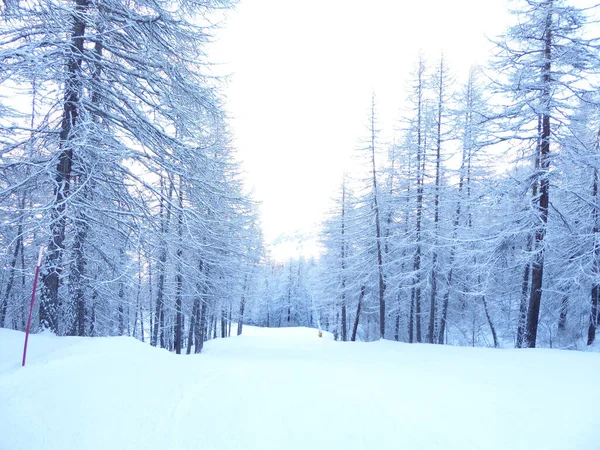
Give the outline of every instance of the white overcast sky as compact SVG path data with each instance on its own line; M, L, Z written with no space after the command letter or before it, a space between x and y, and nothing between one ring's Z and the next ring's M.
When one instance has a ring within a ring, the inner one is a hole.
M266 243L271 244L281 236L313 235L340 183L345 164L364 134L371 94L375 91L384 141L391 138L406 97L408 80L421 50L432 64L436 62L442 50L457 81L464 79L471 65L486 63L491 47L485 36L492 38L503 32L509 22L506 0L372 0L359 2L351 0L240 0L235 10L230 12L210 51L210 61L221 64L218 71L232 75L224 90L236 146L246 174L248 188L254 189L254 198L261 202L261 217ZM294 241L271 247L274 258L282 259L291 256L299 247ZM307 238L303 251L309 254L314 251L314 242Z

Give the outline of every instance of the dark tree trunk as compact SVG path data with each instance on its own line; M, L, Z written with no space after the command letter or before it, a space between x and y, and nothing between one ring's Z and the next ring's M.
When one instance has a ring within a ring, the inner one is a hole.
M430 312L429 319L428 338L428 342L433 344L435 341L436 334L435 334L436 314L436 297L437 291L436 270L432 269L431 279ZM437 265L437 255L434 251L433 258L433 262L434 266Z
M498 342L497 335L496 331L490 316L489 313L486 298L485 300L485 295L481 297L487 321L491 331L495 348L497 348L499 344Z
M63 257L67 221L66 216L67 203L70 195L70 189L72 166L74 131L78 120L82 79L80 75L83 58L85 33L86 25L84 20L85 14L89 7L88 0L76 0L75 13L71 16L72 28L68 58L66 66L67 73L64 89L64 101L61 124L60 138L60 152L56 169L54 199L52 211L51 236L46 252L45 270L42 275L42 283L40 305L40 325L44 328L48 328L55 333L59 333L59 296L60 276L62 272Z
M395 319L395 323L394 340L399 342L400 338L400 304L401 306L400 292L398 292L397 303L397 309Z
M154 326L151 342L151 345L155 346L159 344L163 348L165 348L164 325L164 292L167 252L166 244L164 238L169 229L171 212L170 201L172 197L173 185L174 184L170 183L166 211L166 219L164 216L164 200L161 199L160 208L160 217L162 222L161 227L161 236L163 240L162 245L163 247L160 254L158 268L158 279ZM161 188L161 194L164 192Z
M220 326L221 335L221 339L227 337L227 325L226 312L222 307L221 311Z
M240 304L239 317L237 330L237 334L238 336L242 334L243 326L244 315L245 305L245 296L242 296Z
M96 294L94 294L92 301L91 315L90 320L90 326L89 335L93 337L96 335L95 330L95 302Z
M520 348L523 346L525 334L525 329L527 317L527 300L529 289L529 280L531 269L531 264L528 262L525 267L523 276L521 294L521 299L519 307L519 312L517 333L516 340L516 348ZM528 250L531 251L531 239L528 246Z
M440 186L441 180L441 145L442 141L441 130L441 126L443 114L444 84L444 76L445 70L443 56L440 61L439 76L437 115L436 155L435 193L434 198L434 246L432 258L431 284L430 301L430 308L428 338L428 343L434 343L436 335L437 291L437 273L438 267L437 241L439 217Z
M566 328L567 314L568 309L569 297L566 295L564 295L561 301L560 313L559 317L558 328L559 332L564 332L565 328Z
M421 241L423 205L425 162L424 145L422 141L423 85L424 63L420 60L418 72L418 96L417 139L417 195L415 236L416 248L414 258L414 267L415 279L412 303L414 303L414 310L416 325L416 340L419 344L422 340L421 335Z
M156 345L156 340L152 344L153 339L154 323L154 315L152 311L153 290L152 273L152 269L151 258L147 258L148 266L148 294L149 304L148 302L149 308L149 324L150 328L149 329L151 345Z
M342 273L341 286L342 293L341 302L341 339L343 342L347 341L347 317L346 294L346 261L347 253L346 238L345 234L346 230L346 182L344 177L342 188L342 199L341 222L341 269Z
M524 270L522 286L521 299L519 310L519 320L517 334L516 347L519 348L523 347L526 343L528 304L528 298L530 291L529 281L531 274L532 262L528 261ZM542 122L541 117L538 116L538 135L539 137L536 150L536 155L534 167L536 172L538 172L540 168L541 136L541 130ZM527 251L528 255L532 251L533 245L533 236L529 235L527 243ZM537 180L532 187L532 198L535 199L538 195L538 185Z
M359 323L362 302L365 292L365 286L362 286L360 292L355 319L351 337L352 342L356 341L356 337Z
M198 296L197 298L196 296L193 306L189 324L187 345L186 350L186 354L190 354L196 332L198 332L199 327L197 325L200 304Z
M125 334L125 328L124 305L125 301L124 282L122 281L119 282L118 301L118 306L117 310L118 318L118 334L121 336ZM122 261L124 255L121 249L119 261ZM129 321L129 318L126 319Z
M89 227L85 213L80 210L77 215L77 222L74 224L76 229L73 244L73 262L71 272L69 279L72 287L75 306L75 319L72 329L72 335L81 336L85 336L85 322L86 318L85 305L85 273L86 261L84 249ZM86 185L84 189L84 197L89 197L89 190Z
M239 317L238 320L237 334L238 336L242 334L245 306L245 298L248 280L248 276L246 275L245 274L244 281L242 295L240 303Z
M182 306L183 284L182 263L183 253L183 190L181 176L179 178L178 207L179 207L178 214L178 247L176 255L177 259L176 288L175 308L176 316L176 320L174 334L174 345L176 354L181 354L183 335L183 323Z
M202 351L206 333L207 333L207 306L206 301L202 301L200 311L200 317L195 330L194 343L195 341L195 353L199 353Z
M341 340L343 341L347 341L347 315L345 301L345 296L344 296L342 305L341 310Z
M542 295L544 261L545 253L544 243L546 234L549 202L549 180L550 148L551 130L549 113L545 112L542 116L542 130L540 142L540 187L539 206L540 224L535 233L535 245L536 253L532 268L530 296L527 319L527 345L533 349L536 345L540 307ZM544 65L542 77L542 84L543 88L542 97L543 104L547 105L550 97L551 81L551 59L552 33L551 29L552 23L552 12L549 11L546 18L544 42Z
M381 243L382 237L378 196L375 157L375 105L373 96L372 100L371 119L371 144L370 148L371 152L372 175L373 204L375 215L376 249L377 253L379 296L379 314L380 338L383 339L385 334L385 288L386 290L383 268L383 261Z
M596 205L598 197L598 171L594 169L594 174L592 198L594 202L593 215L594 224L593 233L594 240L592 274L594 278L591 293L591 309L589 319L588 334L587 345L591 345L595 339L596 329L598 322L598 305L600 293L600 283L598 279L600 275L600 245L598 241L598 237L600 230L598 209Z
M414 341L414 316L415 294L415 289L414 287L411 291L411 295L409 311L408 332L409 343L413 343Z
M140 318L140 337L142 342L145 342L144 319L143 321L144 313L143 302L141 297L142 279L141 249L138 252L138 289L137 300Z
M595 339L596 327L596 323L598 312L598 301L600 293L600 287L597 283L592 287L591 296L591 310L589 320L588 334L587 345L591 345Z
M231 335L232 317L232 306L231 303L229 306L229 310L227 320L227 337L230 337Z

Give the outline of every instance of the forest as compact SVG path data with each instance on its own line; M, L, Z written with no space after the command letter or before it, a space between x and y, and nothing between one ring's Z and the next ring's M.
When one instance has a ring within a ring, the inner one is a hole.
M235 6L230 0L66 0L5 0L0 12L0 327L25 330L38 251L44 248L33 331L48 330L60 336L129 336L176 353L200 353L206 340L242 334L244 324L271 327L307 326L330 332L340 341L396 340L402 342L494 347L545 347L583 350L594 342L600 319L600 192L600 40L597 8L579 8L564 0L520 0L515 6L512 26L494 40L495 50L486 66L471 68L467 80L457 80L443 55L424 55L413 61L406 101L393 142L383 142L378 121L376 86L365 120L365 134L355 150L356 168L345 176L318 231L322 254L311 258L298 255L282 262L271 258L261 230L260 204L244 185L244 171L228 124L221 79L213 74L206 52L216 27L212 18Z

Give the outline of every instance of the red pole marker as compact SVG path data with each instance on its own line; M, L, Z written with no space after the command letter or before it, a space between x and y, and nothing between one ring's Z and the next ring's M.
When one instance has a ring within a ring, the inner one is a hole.
M25 366L27 350L28 340L31 325L32 315L34 305L35 297L39 275L42 259L43 247L41 247L39 253L35 274L32 293L30 305L30 308L27 325L22 362L22 367Z

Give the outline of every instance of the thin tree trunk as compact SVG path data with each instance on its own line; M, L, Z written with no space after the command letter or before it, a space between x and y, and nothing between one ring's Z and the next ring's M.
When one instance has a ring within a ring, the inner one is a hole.
M498 343L497 334L489 313L486 300L484 295L481 296L481 297L486 317L489 326L492 334L495 349L496 348L497 348L499 344Z
M188 331L188 336L186 350L186 354L191 354L191 349L193 344L197 326L196 323L198 319L199 311L199 299L197 296L193 303L192 313L190 319L190 323Z
M221 338L223 338L227 337L227 332L226 311L222 308L221 307L220 327L221 334Z
M139 249L138 254L138 303L140 319L140 332L141 342L145 342L144 322L143 318L144 314L143 303L141 295L142 283L142 274L141 253L141 249Z
M359 323L361 309L362 305L362 301L365 293L365 286L362 286L360 292L355 319L351 337L352 342L356 341L356 337Z
M593 213L594 226L593 231L594 239L592 272L593 278L593 283L591 291L591 309L589 319L588 334L587 345L591 345L595 339L596 329L598 321L598 306L600 294L600 284L599 280L600 274L600 244L598 240L600 230L598 209L596 205L598 200L598 171L594 169L594 176L592 198L594 205L592 213Z
M374 96L372 97L371 120L371 143L370 148L371 152L373 205L375 214L376 248L377 253L379 296L379 312L380 338L383 339L385 334L385 284L383 268L383 261L381 243L382 238L379 205L378 198L375 153L375 103Z
M156 341L152 344L153 337L154 323L154 315L152 309L153 292L152 273L152 263L151 265L152 257L147 258L148 266L148 293L149 305L149 325L151 345L156 345Z
M525 335L525 329L527 317L527 301L529 289L529 280L531 269L531 264L529 261L525 267L523 275L521 294L521 299L519 308L518 326L516 340L516 348L520 348L523 346ZM528 245L528 252L531 252L532 239L530 238Z
M229 309L227 321L227 337L230 337L231 335L232 317L232 306L230 303L229 308Z
M568 309L569 297L566 295L564 295L561 301L560 313L559 317L558 328L559 332L563 332L566 328L567 314Z
M436 165L435 184L434 207L434 246L432 258L431 281L430 304L430 311L428 337L428 343L435 343L436 332L437 286L438 254L437 254L439 218L439 208L441 175L441 127L443 112L444 84L443 85L445 71L443 55L440 61L439 74L437 121L436 152Z
M117 313L118 315L118 334L121 336L125 334L125 328L124 305L125 301L124 282L119 280L118 303ZM124 250L121 248L119 251L119 262L122 263L124 258ZM127 322L129 319L127 316Z
M419 62L418 77L418 90L417 145L417 194L416 217L416 249L414 257L414 268L415 278L412 303L414 303L414 310L416 325L416 340L419 344L421 340L421 250L421 234L423 207L423 198L424 192L423 188L425 164L424 146L422 140L423 84L424 64L422 60Z
M341 223L341 269L342 273L341 288L342 292L341 303L341 339L343 342L347 341L347 321L346 288L346 239L345 235L346 227L346 182L345 177L342 186L342 200Z
M195 352L196 354L201 352L203 348L205 337L207 333L207 323L206 319L207 315L207 305L205 301L202 301L200 309L200 316L199 321L197 324L194 338Z
M242 334L245 306L245 298L248 280L248 276L246 275L245 274L242 295L240 303L239 317L238 321L237 334L238 336Z
M161 253L159 258L156 309L153 333L151 343L154 347L159 344L159 337L161 348L165 348L164 329L164 292L167 252L165 237L168 232L170 221L171 211L170 202L172 198L173 188L173 184L170 183L168 192L166 212L166 218L164 217L165 213L164 200L161 198L160 207L160 217L162 222L161 227L161 238L163 239ZM161 178L161 185L163 180ZM161 195L163 193L161 188Z
M413 343L414 341L414 317L415 295L415 289L414 287L411 291L411 295L409 311L408 334L409 339L409 343Z
M180 175L179 180L178 205L178 245L177 254L176 293L175 304L176 320L174 334L174 345L176 354L181 354L183 335L183 323L182 306L183 284L182 263L183 253L183 193L182 180Z
M8 304L14 281L16 271L16 267L19 253L23 254L23 214L25 206L25 195L22 196L20 203L21 211L19 215L17 230L17 235L14 249L10 264L9 273L9 277L0 308L0 327L4 327Z

